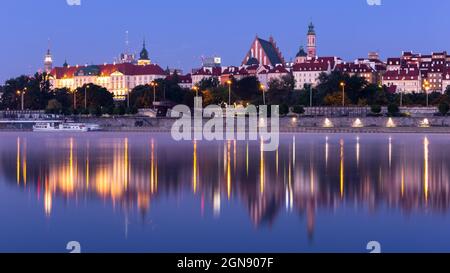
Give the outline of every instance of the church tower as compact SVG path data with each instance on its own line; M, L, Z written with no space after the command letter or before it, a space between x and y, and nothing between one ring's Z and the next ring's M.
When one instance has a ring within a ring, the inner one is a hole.
M146 44L144 39L143 44L143 48L140 53L140 57L138 61L138 65L150 65L151 63L148 52L146 48Z
M315 58L317 55L316 39L316 35L313 23L311 22L309 25L308 29L307 38L307 52L308 58Z
M53 63L52 56L50 50L51 49L48 49L44 59L44 72L49 73L50 73L53 68Z

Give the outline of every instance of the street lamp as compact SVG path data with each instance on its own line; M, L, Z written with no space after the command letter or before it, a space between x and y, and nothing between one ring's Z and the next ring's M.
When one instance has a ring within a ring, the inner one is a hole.
M73 107L75 111L77 107L76 105L77 103L76 98L76 94L77 90L75 89L73 89L72 93L73 91Z
M260 88L263 94L263 104L266 105L265 90L265 86L262 84L260 84Z
M429 99L428 90L429 92L431 85L430 87L430 82L428 80L424 80L423 87L425 91L426 95L426 107L430 106L429 105Z
M198 86L194 86L192 89L196 92L196 97L198 97L199 86L198 88Z
M86 85L84 89L85 93L84 91L84 108L87 109L87 89L90 88L90 85Z
M233 81L229 80L225 83L227 83L229 88L228 89L228 98L229 96L228 101L228 105L231 105L231 88L232 82Z
M310 101L310 107L314 106L312 105L313 103L312 92L312 88L311 84L309 84L307 85L309 89Z
M27 89L26 87L22 90L17 90L17 94L21 96L21 110L24 111L24 95Z
M157 83L153 81L152 83L151 81L151 85L153 88L153 104L155 104L156 100L156 88L158 85Z
M342 106L345 107L345 86L346 86L345 82L340 82L340 85L342 89Z

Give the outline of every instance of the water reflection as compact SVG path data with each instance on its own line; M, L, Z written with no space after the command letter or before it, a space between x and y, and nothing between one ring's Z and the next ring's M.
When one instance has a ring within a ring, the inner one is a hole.
M351 203L357 208L375 211L381 208L397 209L406 214L413 214L420 211L435 212L446 212L450 205L450 169L446 136L409 136L361 135L357 137L350 135L311 135L283 136L279 149L274 152L263 152L264 142L204 142L200 141L177 143L171 141L167 135L152 136L140 135L123 137L100 134L96 136L64 136L26 135L2 138L0 175L7 182L21 188L26 188L38 197L43 191L43 198L37 198L44 208L43 215L51 218L54 208L62 205L61 200L73 200L83 197L87 200L103 200L128 211L136 210L145 215L151 211L151 204L159 202L167 196L183 194L184 198L200 198L201 214L207 213L209 207L214 217L220 217L225 203L241 204L255 227L272 226L282 212L305 218L308 236L312 238L317 227L316 215L320 209L334 211ZM15 167L11 163L10 158L15 158Z

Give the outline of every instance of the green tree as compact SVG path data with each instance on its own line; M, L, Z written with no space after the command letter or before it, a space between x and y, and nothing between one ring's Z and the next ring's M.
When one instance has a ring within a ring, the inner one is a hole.
M305 111L304 107L300 105L296 105L292 107L294 108L292 109L294 113L299 114L303 114Z
M382 110L381 106L377 104L375 104L371 106L371 112L375 114L380 114Z
M342 106L342 92L334 92L334 93L327 95L324 99L323 103L327 106L338 106L338 107ZM351 101L350 100L346 95L344 99L345 101L345 105L347 106L349 105Z
M446 116L450 110L450 106L449 103L445 102L441 102L438 107L438 109L441 115Z
M100 86L92 84L87 84L76 89L77 108L81 109L85 108L85 101L86 103L87 109L96 109L97 107L104 108L108 108L113 106L114 104L113 94L106 89ZM86 95L86 101L85 98L85 93Z
M388 114L391 116L395 116L399 114L400 110L399 111L399 106L397 104L393 103L392 103L388 105Z
M57 114L61 114L62 112L62 108L63 108L60 102L59 103L56 99L52 99L48 101L48 104L46 108L46 113Z

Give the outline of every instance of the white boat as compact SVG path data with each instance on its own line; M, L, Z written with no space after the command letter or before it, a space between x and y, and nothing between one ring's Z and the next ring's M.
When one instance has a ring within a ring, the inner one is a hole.
M36 123L33 127L33 131L38 132L86 132L90 131L97 130L100 128L97 126L92 125L88 126L86 124L80 123L76 123L54 122L38 122L40 123Z

